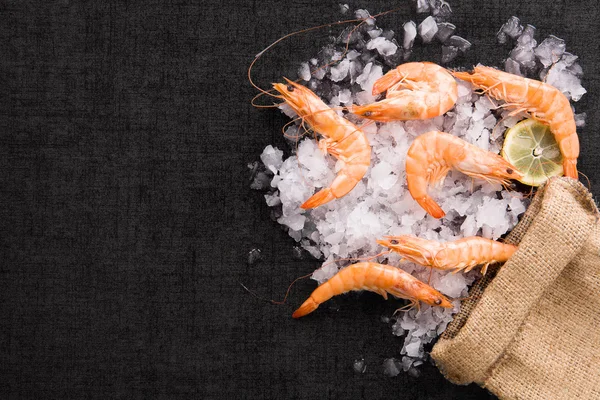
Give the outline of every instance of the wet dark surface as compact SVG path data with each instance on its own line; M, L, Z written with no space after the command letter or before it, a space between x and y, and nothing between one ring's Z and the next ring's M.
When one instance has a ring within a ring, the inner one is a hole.
M303 280L293 288L287 305L275 306L256 299L242 288L241 282L262 297L281 299L291 281L316 269L318 263L294 249L295 243L273 220L261 194L250 189L248 164L256 160L267 144L285 147L280 128L289 120L273 109L254 109L249 102L256 93L245 76L252 58L267 45L289 32L342 19L337 2L148 1L138 4L78 4L68 0L49 3L8 2L0 7L1 78L0 105L0 175L1 179L0 236L0 394L6 398L290 398L486 399L494 397L475 385L453 386L429 362L422 366L420 376L385 377L382 365L384 358L398 357L402 342L380 318L391 315L400 303L371 293L350 294L332 300L304 319L292 320L291 313L317 285L314 281ZM499 65L511 47L496 45L495 32L513 14L538 28L537 39L552 33L566 40L568 51L580 56L587 93L577 105L577 112L587 112L587 126L579 130L581 146L579 169L589 177L593 191L597 190L600 151L598 97L600 83L598 43L599 9L596 1L471 1L452 3L456 34L469 40L474 46L450 66ZM256 66L255 79L264 87L286 75L294 79L299 62L314 56L327 38L328 29L296 36L270 51ZM402 11L377 20L380 26L399 31L412 12ZM374 13L397 7L399 2L348 1L351 9L363 7ZM415 60L441 61L441 48L432 46L415 54ZM354 373L353 362L364 356L366 373ZM249 252L256 248L262 252L249 263Z

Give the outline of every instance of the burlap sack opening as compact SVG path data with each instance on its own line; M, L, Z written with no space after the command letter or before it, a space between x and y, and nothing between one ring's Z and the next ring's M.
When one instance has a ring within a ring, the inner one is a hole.
M584 185L567 178L551 180L539 190L521 221L506 239L508 243L519 244L519 249L506 264L474 285L470 293L471 297L462 303L462 309L434 347L431 355L442 373L451 381L458 384L478 383L503 399L600 399L600 226L598 222L598 209Z

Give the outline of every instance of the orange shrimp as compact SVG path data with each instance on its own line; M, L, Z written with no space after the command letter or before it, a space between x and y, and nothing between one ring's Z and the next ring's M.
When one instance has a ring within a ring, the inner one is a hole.
M332 183L330 187L322 189L302 204L301 208L307 209L316 207L343 196L350 192L363 177L370 166L371 154L371 148L365 133L350 121L340 116L320 99L317 95L309 89L290 80L286 79L287 85L280 83L273 84L274 88L278 91L289 106L318 133L325 137L320 143L332 155L345 163Z
M561 91L550 85L543 82L500 71L494 68L477 65L472 74L465 72L453 72L455 77L470 82L495 98L508 102L505 106L515 108L514 113L526 112L533 118L549 126L556 139L563 156L564 175L578 180L578 175L576 166L579 153L579 144L573 112L568 99Z
M433 218L442 218L445 214L441 207L427 194L427 185L442 181L450 169L455 169L472 177L484 179L491 182L499 182L507 186L508 180L522 178L523 176L516 168L497 154L484 150L450 134L437 131L431 131L416 138L408 150L406 161L406 171L408 188L411 195Z
M446 69L433 63L425 62L413 62L403 64L390 71L376 81L373 87L373 95L379 94L387 90L386 99L363 106L353 106L351 110L354 113L369 119L381 121L427 119L442 115L452 108L456 102L458 95L458 90L456 81Z
M317 309L319 305L336 295L355 290L366 290L378 293L386 299L388 293L396 297L410 300L416 304L419 300L433 306L440 306L446 308L453 308L452 303L442 294L428 285L402 270L392 266L369 262L361 262L349 266L341 270L337 274L314 290L310 296L293 314L293 318L299 318L308 314Z
M517 251L517 246L475 236L460 239L455 241L442 243L436 241L423 239L410 235L388 236L376 242L399 254L408 261L442 270L469 271L478 265L482 265L481 274L485 274L490 264L505 262Z

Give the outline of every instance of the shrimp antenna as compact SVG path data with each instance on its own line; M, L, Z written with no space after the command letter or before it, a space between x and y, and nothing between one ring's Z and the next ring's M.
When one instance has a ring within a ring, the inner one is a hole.
M335 22L312 27L293 32L285 35L274 42L259 52L249 66L247 74L250 84L255 88L261 92L252 99L252 104L256 107L265 107L269 108L273 106L262 106L254 104L254 100L263 95L268 95L274 97L278 97L272 94L273 89L267 91L256 85L252 79L251 73L254 65L262 56L266 52L279 43L284 40L295 35L308 32L319 29L332 26L356 22L360 22L348 35L348 39L356 30L370 18L375 18L404 9L406 7L399 7L394 9L382 12L375 15L364 18L353 19ZM347 40L346 46L341 58L342 60L349 48L349 40ZM320 67L321 68L337 63L339 60L333 62Z
M381 256L390 254L393 250L388 250L379 253L375 255L366 257L348 258L344 258L336 260L337 261L368 261Z
M289 285L283 300L278 301L271 299L267 299L258 295L253 291L239 281L238 282L242 287L245 290L254 297L262 301L275 305L282 305L286 303L288 297L292 287L299 280L307 278L313 275L314 271L310 273L305 275L297 278L293 280L291 284ZM332 260L324 264L319 268L316 271L323 268L327 265L340 261L351 260L369 260L382 255L388 254L392 251L386 251L367 258L347 258Z
M290 292L291 288L297 281L308 277L312 275L312 273L297 278L289 285L283 300L282 301L278 301L261 297L247 287L242 283L238 281L239 284L250 294L259 300L275 305L282 305L286 302Z
M328 265L342 261L368 261L381 256L389 254L393 251L391 250L386 250L388 251L384 251L372 256L363 257L345 258L336 259L329 261L325 263L315 271L315 272L323 268Z
M392 315L393 316L400 312L408 312L415 308L416 307L419 311L420 309L420 305L418 301L413 300L409 300L409 303L406 305L400 308L396 309Z
M580 171L578 171L579 174L586 178L587 183L587 187L591 192L591 183L587 175Z

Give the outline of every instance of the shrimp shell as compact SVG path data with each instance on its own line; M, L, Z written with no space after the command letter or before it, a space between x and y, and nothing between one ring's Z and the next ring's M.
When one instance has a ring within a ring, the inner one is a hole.
M403 120L428 119L444 114L455 105L458 95L458 90L456 80L445 68L430 62L413 62L403 64L389 71L375 82L373 89L373 96L386 91L386 99L363 106L353 106L351 111L356 114L372 120L382 121Z
M422 265L442 270L469 271L478 265L482 265L482 274L485 274L490 264L506 262L516 251L517 246L479 237L467 237L454 241L441 243L436 241L423 239L410 235L388 236L376 242L381 245L387 247L409 261Z
M345 163L330 186L322 189L303 203L300 207L306 209L313 208L342 197L351 191L363 177L370 166L371 154L371 148L365 133L358 127L348 120L340 116L320 99L317 95L307 88L292 81L286 79L287 85L280 83L272 84L289 106L306 122L311 126L314 131L326 138L320 142L332 156Z
M293 318L299 318L313 312L324 302L337 295L355 290L366 290L378 293L386 299L388 293L396 297L410 300L414 302L421 301L433 306L437 305L446 308L453 308L452 303L442 294L428 285L402 270L392 266L369 262L361 262L347 267L341 270L329 280L315 289L310 296L293 314Z
M506 185L510 179L518 179L523 176L515 167L497 154L484 150L448 133L436 131L431 131L416 138L409 149L406 160L406 169L407 183L410 194L427 212L435 218L440 218L445 215L444 211L427 193L428 184L432 184L443 180L450 169L455 169L472 177L478 178L493 182L499 182Z
M578 175L576 167L580 149L573 112L569 100L561 91L550 85L543 82L500 71L494 68L477 65L472 74L465 72L453 72L455 77L470 82L493 97L508 102L505 106L515 109L514 113L526 112L534 119L549 126L556 139L563 156L564 175L578 180Z

